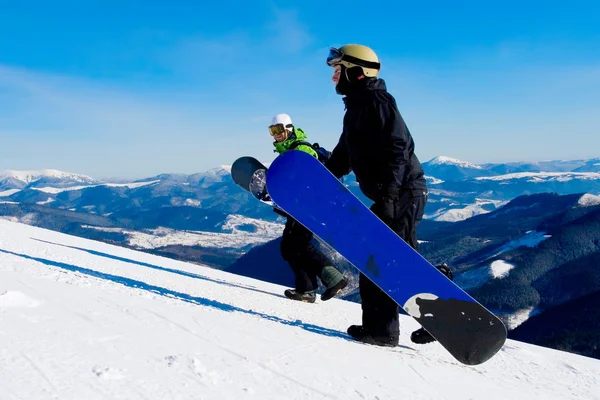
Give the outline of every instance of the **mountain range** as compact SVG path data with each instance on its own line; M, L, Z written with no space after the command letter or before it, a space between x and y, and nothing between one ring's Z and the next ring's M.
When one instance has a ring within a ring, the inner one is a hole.
M173 212L194 213L184 207L194 208L224 216L234 213L253 218L275 221L277 217L269 208L257 202L232 182L230 175L230 166L221 166L206 172L188 175L182 174L163 174L126 183L100 182L87 176L53 170L33 171L0 171L0 201L24 204L43 204L55 208L88 213L132 221L149 218L161 224L168 224L173 215L165 216L163 208L170 207L178 208ZM546 192L553 192L561 194L578 193L600 194L600 159L562 161L547 161L536 163L512 163L479 165L447 157L438 157L423 163L430 192L425 219L454 222L494 210L519 195ZM344 177L345 184L365 203L371 203L360 192L354 174ZM197 216L192 221L202 221ZM176 229L184 226L171 226ZM201 228L206 229L205 222Z
M162 174L130 182L117 181L103 182L85 175L52 170L30 171L0 171L0 216L91 238L109 240L122 245L136 247L143 243L145 249L157 252L166 251L173 257L197 254L201 261L222 268L256 244L272 239L270 235L259 240L247 240L260 234L265 225L280 227L283 220L269 206L257 201L231 181L230 166L220 166L205 172L193 174ZM456 222L493 211L520 195L547 192L562 194L577 193L588 193L592 196L600 193L600 159L475 165L469 162L441 156L423 163L428 182L429 194L425 217L425 221ZM349 189L368 205L372 202L360 193L354 174L343 178ZM242 225L254 233L228 229L228 220L233 217L246 219ZM215 243L219 234L233 234L241 239L231 240L231 248ZM177 243L178 232L186 232L188 238L183 245Z

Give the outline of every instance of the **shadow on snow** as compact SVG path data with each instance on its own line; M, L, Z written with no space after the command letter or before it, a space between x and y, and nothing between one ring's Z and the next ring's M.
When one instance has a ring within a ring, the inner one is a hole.
M105 273L74 265L31 256L0 249L0 253L5 253L41 263L49 266L63 269L68 271L75 272L94 277L107 280L129 287L147 291L162 296L190 303L213 308L227 312L238 312L259 317L268 320L290 326L299 327L307 331L327 336L341 338L352 341L348 335L342 332L322 327L312 324L304 323L300 320L292 321L283 319L276 316L245 309L211 299L195 296L165 288L148 284L144 282L120 276ZM130 260L127 261L146 266L152 265ZM152 267L171 272L177 271L155 266ZM106 254L111 258L123 261L128 260ZM91 250L79 249L92 253L99 253ZM213 281L211 279L198 276L193 276L200 278ZM178 271L179 273L188 274L182 271ZM252 288L242 287L246 290Z

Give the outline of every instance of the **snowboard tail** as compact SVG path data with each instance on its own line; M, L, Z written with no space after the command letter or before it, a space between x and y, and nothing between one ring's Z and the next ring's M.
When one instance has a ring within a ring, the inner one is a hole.
M459 361L468 365L477 365L486 361L499 351L506 339L506 329L502 321L446 277L403 240L374 214L315 158L301 151L291 150L277 157L268 169L266 180L269 193L276 204L344 257L381 289L420 324Z
M272 204L272 201L264 201L261 197L262 194L266 193L266 177L267 167L255 158L248 156L238 158L232 165L231 172L232 179L237 185L251 193L256 198L268 204Z

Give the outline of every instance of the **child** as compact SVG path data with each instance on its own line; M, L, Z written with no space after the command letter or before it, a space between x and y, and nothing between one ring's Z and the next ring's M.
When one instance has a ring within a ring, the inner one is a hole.
M315 302L318 276L327 289L321 296L321 300L325 301L337 295L348 283L348 279L334 267L329 265L329 260L312 245L313 233L307 229L291 217L286 215L287 219L281 242L281 252L283 259L287 261L295 275L295 289L287 289L284 293L287 298L311 303ZM317 157L316 151L310 146L306 144L298 144L298 142L306 140L307 136L302 130L293 126L291 119L288 114L278 114L272 120L269 131L274 140L273 144L276 152L281 153L293 149L303 151Z

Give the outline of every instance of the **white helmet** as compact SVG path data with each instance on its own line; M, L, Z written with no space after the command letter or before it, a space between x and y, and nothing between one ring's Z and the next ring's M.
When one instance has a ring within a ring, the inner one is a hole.
M291 118L286 114L278 114L272 118L271 124L268 128L271 136L286 134L284 136L286 139L288 134L289 133L293 132L293 126Z
M271 125L274 125L281 124L286 128L292 128L293 126L292 121L289 115L287 114L277 114L272 118Z

